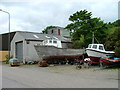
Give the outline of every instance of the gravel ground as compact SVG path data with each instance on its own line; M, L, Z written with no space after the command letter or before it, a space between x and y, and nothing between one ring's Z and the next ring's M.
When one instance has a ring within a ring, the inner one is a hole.
M93 66L88 69L83 68L79 70L76 69L74 65L63 65L55 66L43 67L39 67L36 65L22 65L18 67L11 67L8 65L2 65L2 87L5 88L118 88L118 70L116 69L108 69L100 70L99 67Z

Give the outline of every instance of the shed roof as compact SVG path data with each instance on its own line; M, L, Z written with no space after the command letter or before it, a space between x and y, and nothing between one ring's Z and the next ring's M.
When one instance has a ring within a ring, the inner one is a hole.
M24 39L29 40L40 40L53 39L58 39L64 42L71 42L71 40L72 39L68 38L62 36L56 35L46 34L33 32L27 32L21 31L17 31Z

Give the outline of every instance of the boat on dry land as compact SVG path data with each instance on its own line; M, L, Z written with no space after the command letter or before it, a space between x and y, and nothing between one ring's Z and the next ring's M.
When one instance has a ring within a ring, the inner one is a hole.
M100 65L101 67L110 66L120 66L120 58L108 57L104 57L100 59Z
M99 41L95 38L94 33L93 31L93 33L92 44L89 44L87 49L86 47L86 52L91 61L91 63L95 64L99 64L100 62L100 58L103 57L110 57L114 56L115 52L113 51L106 51L103 44L99 44ZM98 44L95 44L94 41L96 40Z
M67 63L72 65L73 64L77 61L75 60L82 61L83 61L85 57L85 54L80 54L78 55L65 55L51 56L44 56L43 59L44 60L49 64L66 64Z
M20 60L17 59L17 58L13 58L9 60L10 67L11 66L20 66Z
M91 62L95 64L99 64L100 58L103 57L108 57L109 55L109 57L113 56L115 52L111 51L107 51L104 49L104 45L102 44L89 44L87 49L86 47L86 54L87 52L89 59L90 57Z

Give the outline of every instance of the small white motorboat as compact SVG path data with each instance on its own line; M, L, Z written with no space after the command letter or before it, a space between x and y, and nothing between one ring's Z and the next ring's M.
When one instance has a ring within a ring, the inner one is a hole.
M92 62L93 63L99 64L99 61L101 57L104 57L113 56L115 52L111 51L105 51L104 46L103 44L90 44L89 44L87 49L86 47L86 52L88 55Z

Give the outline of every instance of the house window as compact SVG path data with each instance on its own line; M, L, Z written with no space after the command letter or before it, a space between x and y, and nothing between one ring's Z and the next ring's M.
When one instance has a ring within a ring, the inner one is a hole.
M53 34L54 30L52 28L51 34Z
M49 40L49 43L52 43L52 40Z
M93 47L91 48L97 49L97 45L93 45Z
M53 43L57 43L57 41L53 41Z

